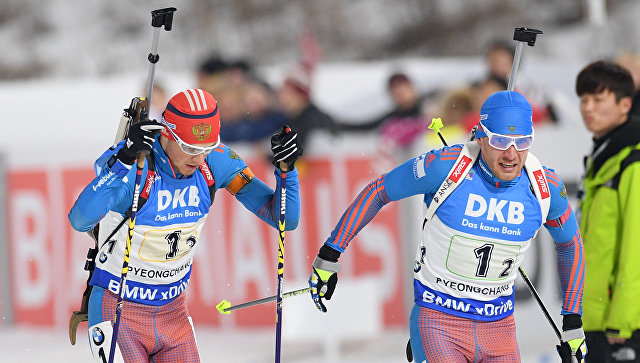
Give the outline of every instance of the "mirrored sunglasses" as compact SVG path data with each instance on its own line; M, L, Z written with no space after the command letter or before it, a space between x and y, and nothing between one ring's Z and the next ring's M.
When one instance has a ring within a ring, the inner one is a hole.
M533 132L531 135L517 136L510 136L494 133L488 130L481 122L480 124L482 127L482 131L487 135L489 144L493 147L499 150L506 150L513 145L517 151L523 151L528 149L532 146L534 138Z

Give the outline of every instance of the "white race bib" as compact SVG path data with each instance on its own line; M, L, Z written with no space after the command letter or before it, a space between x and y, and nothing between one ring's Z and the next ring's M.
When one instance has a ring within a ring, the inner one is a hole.
M521 251L521 244L512 244L471 238L459 235L452 235L446 260L446 269L459 276L470 279L479 279L487 281L499 281L508 278L511 273Z

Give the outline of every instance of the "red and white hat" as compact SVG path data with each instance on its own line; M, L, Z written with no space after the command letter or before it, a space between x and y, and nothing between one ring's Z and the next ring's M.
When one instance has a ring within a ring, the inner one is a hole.
M311 69L302 65L298 65L290 69L287 73L285 79L284 84L289 86L305 97L310 98L312 80Z
M165 127L162 131L162 135L170 139L175 139L172 133L176 135L182 142L189 144L219 143L220 125L220 116L216 101L210 93L201 89L189 89L175 95L169 100L163 115L163 124Z

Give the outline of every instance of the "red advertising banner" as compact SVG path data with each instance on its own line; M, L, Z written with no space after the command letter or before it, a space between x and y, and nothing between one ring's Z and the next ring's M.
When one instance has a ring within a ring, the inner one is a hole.
M8 194L8 210L9 260L10 285L14 322L19 323L52 325L54 316L53 303L55 298L54 279L56 262L52 257L54 253L54 237L51 232L52 228L49 214L52 209L49 187L51 181L45 171L9 173Z
M90 168L54 168L44 170L8 171L8 216L11 298L15 323L65 327L72 311L78 310L88 274L83 268L87 250L94 244L88 235L73 230L68 223L67 214L81 190L94 177ZM237 303L274 295L276 290L277 230L267 225L246 209L225 190L218 190L199 244L199 250L195 259L188 293L190 313L199 324L252 327L273 325L275 317L273 303L252 307L231 315L220 315L214 306L224 299ZM313 259L346 208L364 186L377 177L371 160L364 158L340 159L319 158L300 161L301 220L297 229L286 233L285 248L285 290L305 288ZM375 277L381 284L381 318L385 326L398 326L406 323L405 305L397 302L405 300L403 248L400 238L399 208L392 203L383 208L373 220L352 242L339 261L343 264L340 280ZM256 176L272 187L276 184L271 164L248 161ZM354 301L353 304L366 304L366 301Z

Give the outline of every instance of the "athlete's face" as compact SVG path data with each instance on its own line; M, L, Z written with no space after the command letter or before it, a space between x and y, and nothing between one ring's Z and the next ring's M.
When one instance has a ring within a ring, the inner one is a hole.
M182 150L176 141L168 139L164 136L161 136L160 141L163 149L169 158L172 166L177 172L185 176L191 176L204 161L208 153L203 153L196 155L189 155ZM202 144L195 144L195 146L206 147L214 145L214 143L206 143Z
M608 89L599 93L587 93L580 96L580 111L585 125L588 130L593 133L595 138L599 138L603 136L607 133L626 121L628 113L631 107L631 97L624 97L617 101L614 93Z
M509 146L508 150L500 150L491 146L488 141L488 137L482 137L477 139L477 143L481 146L481 156L495 177L504 181L509 181L514 179L518 176L522 169L526 160L529 150L517 151L514 145ZM519 135L510 135L513 136L521 136Z

